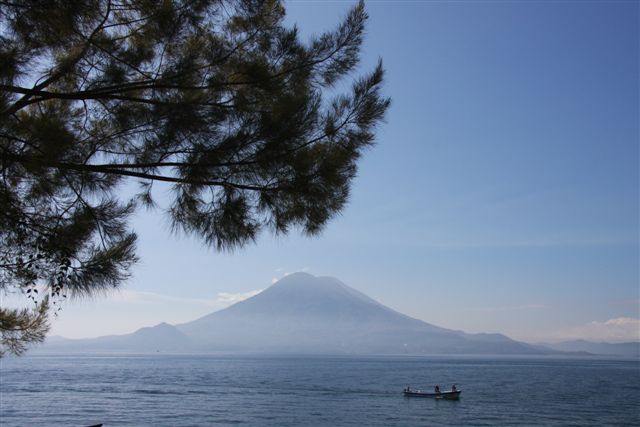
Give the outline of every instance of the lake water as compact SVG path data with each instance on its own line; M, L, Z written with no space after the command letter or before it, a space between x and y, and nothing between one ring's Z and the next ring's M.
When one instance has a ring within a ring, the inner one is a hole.
M602 359L435 357L305 357L179 356L159 355L155 356L93 356L89 357L35 356L1 359L0 364L0 423L3 427L20 426L86 426L96 423L112 426L218 426L242 424L252 426L438 426L464 425L479 426L555 425L562 426L607 426L640 425L640 362ZM408 385L430 389L437 382L444 391L455 382L462 392L460 401L450 401L402 397L401 390Z

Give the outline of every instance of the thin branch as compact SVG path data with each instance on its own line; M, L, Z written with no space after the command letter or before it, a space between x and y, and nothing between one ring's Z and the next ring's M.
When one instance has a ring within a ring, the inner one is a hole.
M256 186L226 181L202 180L195 180L162 175L158 175L113 168L102 165L80 164L76 164L61 162L56 162L48 161L38 158L17 155L9 153L6 156L20 162L33 162L42 166L55 168L63 170L74 170L80 172L90 172L111 174L141 178L153 181L155 180L159 181L198 185L227 187L255 191L264 191L275 190L275 187L261 186Z

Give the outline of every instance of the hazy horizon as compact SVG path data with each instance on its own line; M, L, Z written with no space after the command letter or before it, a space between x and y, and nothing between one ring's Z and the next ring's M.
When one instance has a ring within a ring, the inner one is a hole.
M307 272L295 272L291 273L286 273L279 281L274 281L264 289L260 289L242 294L235 294L223 293L218 295L218 299L209 301L205 300L198 301L203 304L212 306L212 311L200 316L174 323L165 321L155 324L144 325L135 329L116 334L106 334L109 335L126 335L137 331L141 328L147 328L157 326L160 324L168 324L174 326L191 322L226 309L240 302L256 296L286 278L303 275L310 276L316 279L324 277L340 281L339 278L334 278L330 276L322 275L315 276ZM596 323L589 325L592 330L608 326L606 333L611 334L612 326L616 329L617 335L610 335L606 338L598 337L597 332L594 339L593 336L577 335L561 337L552 337L546 340L536 341L520 340L525 342L545 344L577 340L590 340L596 342L623 343L640 341L635 336L635 330L639 327L636 319L629 318L613 319L609 325L600 325ZM139 299L141 303L145 298L156 298L161 299L159 295L155 294L136 295L125 292L124 299L126 301L128 297L131 300ZM60 335L55 335L58 337L69 338L95 338L99 336L67 337ZM387 306L380 301L375 301L385 307ZM214 308L217 301L221 307ZM478 333L485 333L488 331L479 331ZM278 314L276 309L272 314ZM304 287L306 285L302 284L298 286ZM427 322L425 319L417 319ZM406 313L399 312L401 315ZM181 301L175 301L177 304ZM195 301L187 301L192 303ZM437 324L433 326L441 326Z

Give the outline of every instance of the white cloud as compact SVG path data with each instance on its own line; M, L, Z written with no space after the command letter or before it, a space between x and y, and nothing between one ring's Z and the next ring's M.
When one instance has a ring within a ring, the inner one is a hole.
M592 321L587 324L576 327L558 331L555 335L555 339L582 339L592 341L619 342L640 341L640 318L620 317L606 320L602 322L598 321Z
M258 294L263 291L263 289L259 289L243 293L218 293L216 301L218 302L225 303L233 304L244 300L254 296Z
M306 267L292 271L286 271L282 268L278 268L274 270L277 274L276 276L272 277L271 282L273 284L285 277L286 277L297 272L307 272L309 271L309 267L304 266Z
M149 304L164 303L181 304L206 306L216 308L221 308L244 300L261 292L261 289L251 291L242 293L230 293L224 292L218 293L216 297L211 299L173 296L150 292L127 290L122 290L111 295L109 299L115 302L120 302L138 304Z
M593 321L592 324L598 325L611 326L621 326L623 327L631 325L636 327L640 327L640 319L622 317L620 318L610 319L602 323Z

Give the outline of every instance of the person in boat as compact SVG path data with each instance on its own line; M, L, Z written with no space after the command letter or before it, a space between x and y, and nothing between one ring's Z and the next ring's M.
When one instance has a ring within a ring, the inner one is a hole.
M452 392L456 392L457 390L457 388L455 384L453 384L452 387Z
M435 392L436 394L440 394L440 390L439 385L436 385L435 388Z

